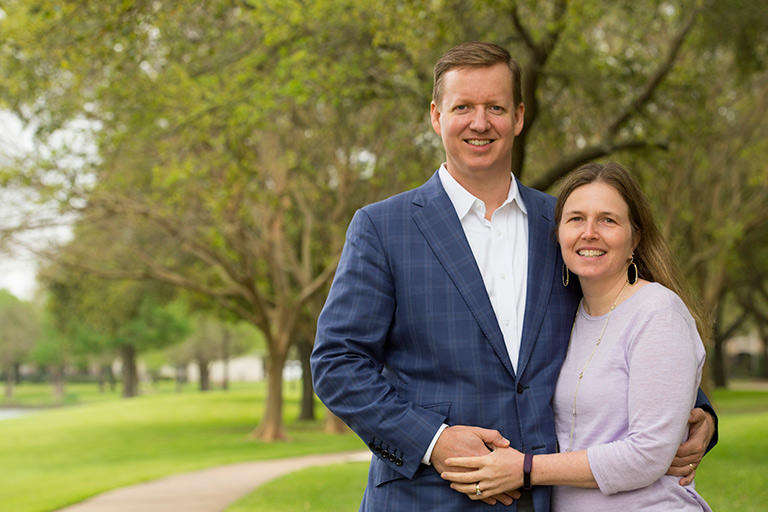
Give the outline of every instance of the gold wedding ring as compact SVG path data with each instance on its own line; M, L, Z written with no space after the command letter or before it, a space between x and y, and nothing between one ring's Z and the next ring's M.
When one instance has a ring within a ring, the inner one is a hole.
M480 496L482 493L480 489L480 485L479 482L477 482L475 488L476 492L474 493L478 496Z

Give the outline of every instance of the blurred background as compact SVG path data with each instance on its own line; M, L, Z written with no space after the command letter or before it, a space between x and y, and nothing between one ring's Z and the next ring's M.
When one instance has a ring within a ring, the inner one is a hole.
M300 394L301 418L317 417L308 366L316 322L338 260L347 224L358 207L421 184L439 167L444 153L428 119L434 61L451 46L467 40L487 40L506 46L522 66L526 129L515 142L514 173L527 185L552 192L563 175L586 161L612 159L636 172L696 292L715 321L704 388L727 387L731 378L768 379L768 30L768 12L759 1L509 0L354 1L348 0L209 0L189 2L154 0L3 0L0 4L0 269L0 365L6 405L13 405L15 389L27 383L46 383L62 404L72 383L90 382L133 398L160 381L198 390L225 389L233 382L265 382L264 413L252 434L264 441L284 438L283 392L287 380ZM344 430L331 416L327 428Z

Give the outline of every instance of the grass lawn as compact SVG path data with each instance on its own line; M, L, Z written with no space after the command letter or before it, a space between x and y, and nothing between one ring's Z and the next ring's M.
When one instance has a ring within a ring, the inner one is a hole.
M79 395L79 405L41 410L21 418L0 421L0 510L18 512L49 512L110 489L163 476L226 463L301 455L315 453L361 449L364 445L354 435L330 436L322 433L322 423L299 423L294 419L298 413L297 396L288 388L285 407L286 421L292 441L266 444L252 440L249 435L259 422L264 398L263 386L242 386L229 391L196 392L190 387L182 393L175 393L169 388L128 400L120 399L117 395L101 396L94 385L70 386L71 393ZM50 393L48 386L24 384L17 389L15 405L44 404L43 396Z
M716 390L713 395L719 419L719 442L716 448L705 457L696 478L698 490L715 512L761 512L768 509L768 434L768 391L732 391Z
M697 489L716 512L761 512L767 509L768 498L768 391L732 391L718 390L712 395L718 412L720 440L716 448L706 456L696 478ZM290 511L334 512L357 510L365 487L368 463L348 463L308 469L274 480L228 508L226 512Z
M264 398L263 385L240 385L227 392L198 393L189 386L181 393L174 393L171 386L145 390L145 395L129 400L120 399L116 392L98 393L95 384L69 386L66 403L79 405L41 410L23 418L0 421L0 511L49 512L110 489L163 476L221 464L363 448L362 442L353 435L331 436L322 433L322 423L297 423L297 388L292 385L286 387L285 417L291 441L267 444L252 440L248 435L259 422ZM713 397L720 416L720 444L705 460L696 481L700 491L716 511L763 511L768 500L768 435L768 392L716 391ZM353 463L307 469L272 481L229 508L227 512L334 511L356 510L365 486L367 463ZM50 401L49 386L24 384L16 390L16 402L3 406L47 405Z

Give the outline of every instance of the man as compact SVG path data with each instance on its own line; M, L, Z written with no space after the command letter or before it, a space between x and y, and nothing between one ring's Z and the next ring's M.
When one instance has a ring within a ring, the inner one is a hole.
M345 248L326 304L320 317L312 365L317 395L364 440L375 453L361 510L425 511L459 511L485 507L452 490L440 477L449 456L488 453L488 445L503 445L506 437L515 448L527 453L552 453L558 450L550 401L567 346L570 329L580 294L577 286L564 287L561 281L562 259L552 235L554 198L521 185L510 175L513 142L524 126L519 67L504 49L488 43L467 43L451 49L437 62L430 121L445 145L446 163L421 187L358 210L349 226ZM518 510L549 511L549 487L526 492L514 503ZM706 445L713 427L711 418L696 424L698 445ZM518 492L483 500L510 504ZM704 449L685 461L697 465Z

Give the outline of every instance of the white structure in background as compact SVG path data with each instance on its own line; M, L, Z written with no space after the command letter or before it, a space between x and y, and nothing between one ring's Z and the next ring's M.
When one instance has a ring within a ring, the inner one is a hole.
M249 356L243 356L231 359L228 364L229 382L252 382L264 380L266 378L265 371L265 364L262 358L253 355ZM212 383L222 382L224 379L225 366L223 361L216 361L212 363L210 370L210 379ZM187 379L191 382L199 382L200 378L198 365L191 363L187 365Z
M266 379L266 363L261 357L253 355L247 355L231 359L228 364L229 382L254 382ZM283 377L285 381L296 381L301 379L302 375L301 365L299 361L287 361L284 368ZM224 380L225 366L222 360L212 362L209 375L211 383L219 383ZM186 377L188 382L199 382L200 378L199 367L194 363L188 363L186 367ZM176 378L176 370L171 366L165 365L161 371L161 375L166 378L172 379ZM141 366L142 379L146 379L146 370Z
M727 367L731 375L747 376L756 374L759 370L760 364L760 360L763 354L763 345L756 332L746 336L739 336L731 338L727 341L725 347Z

